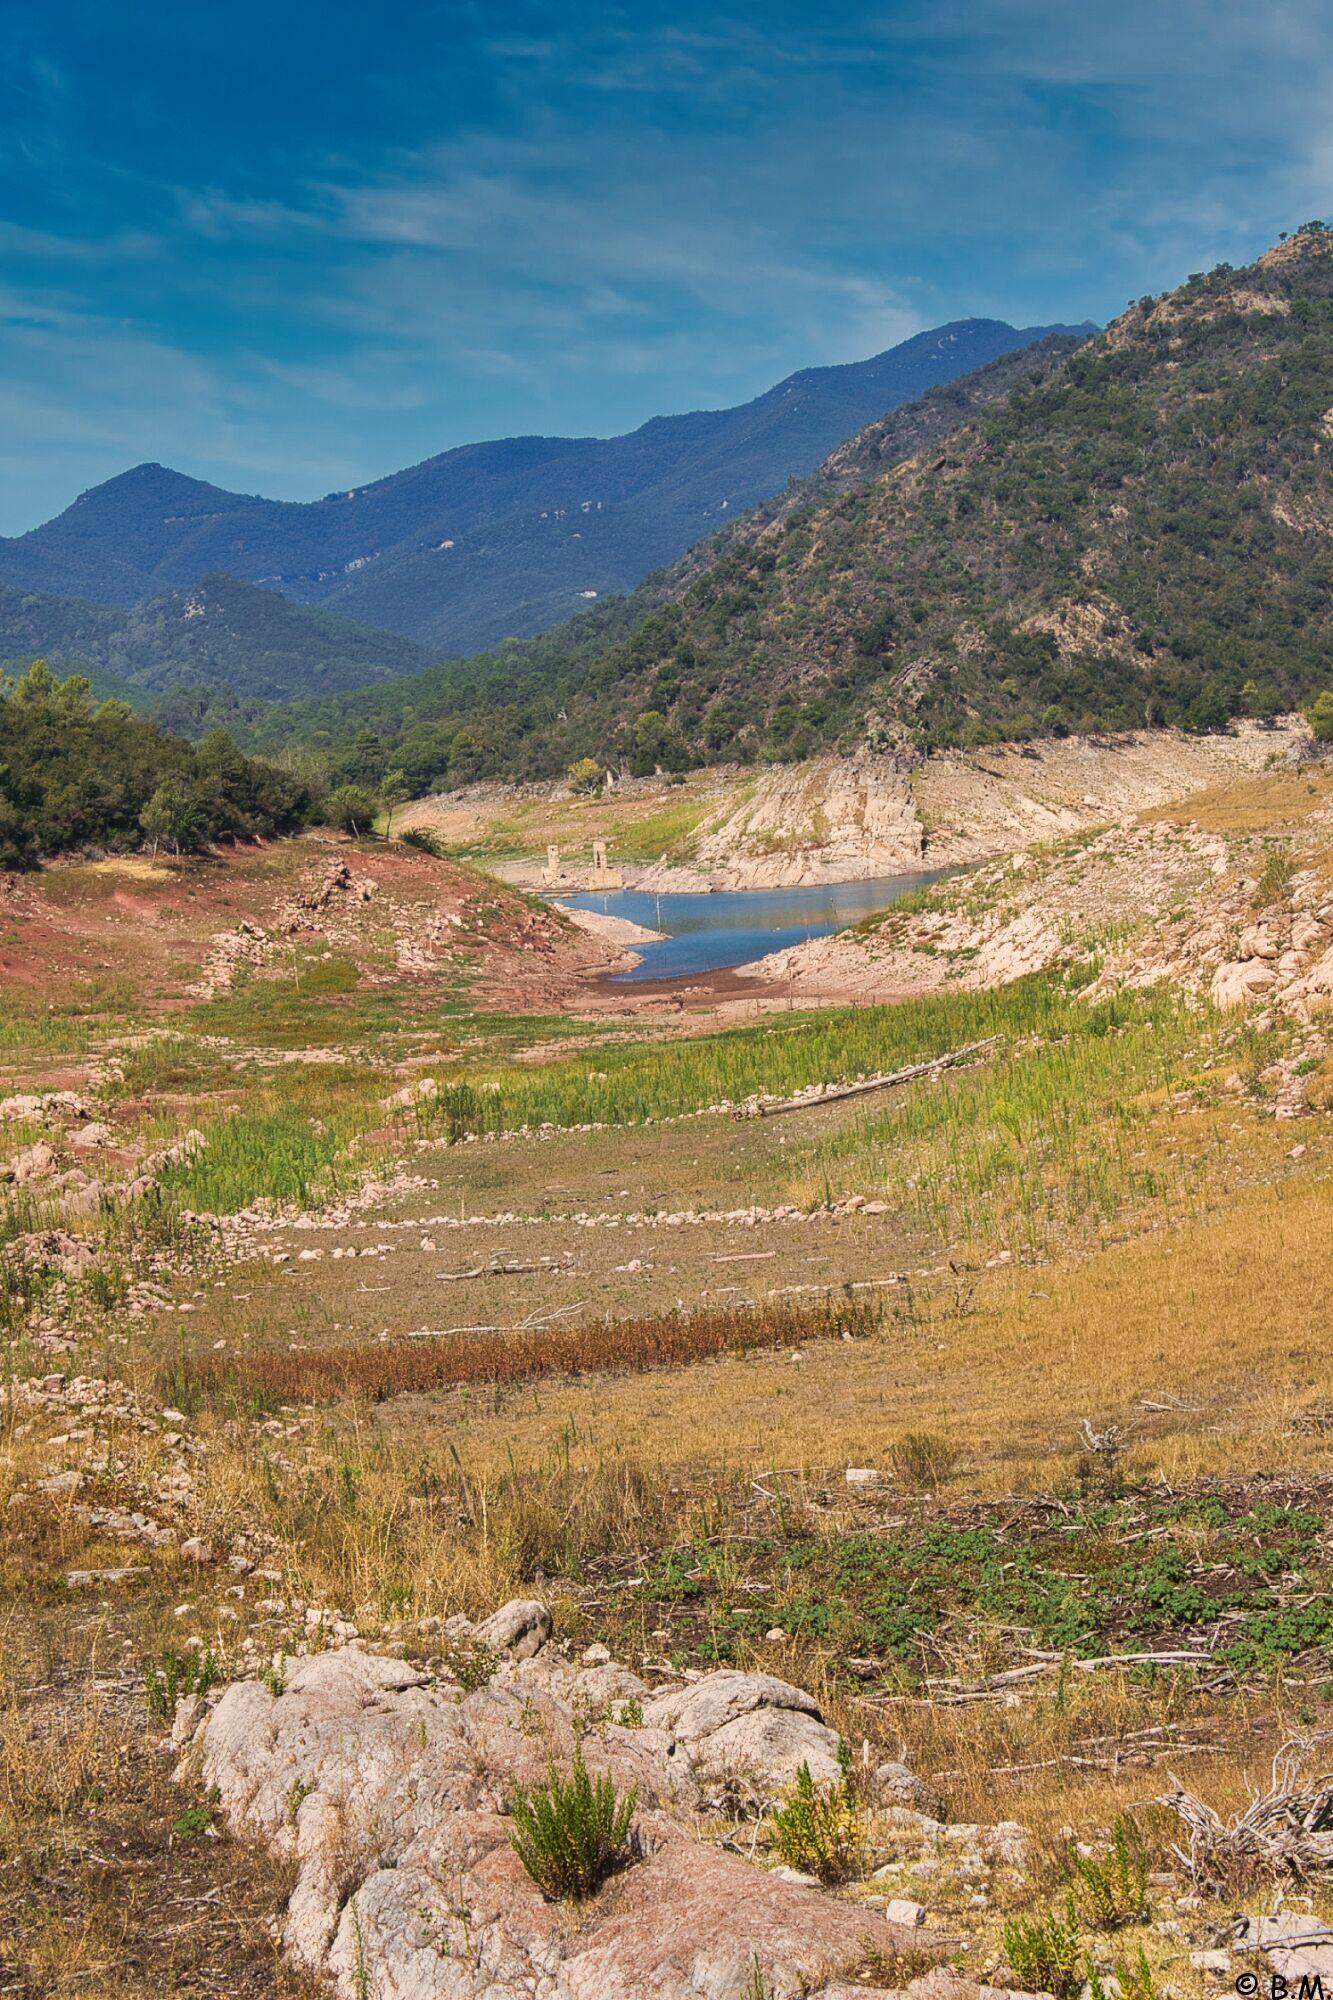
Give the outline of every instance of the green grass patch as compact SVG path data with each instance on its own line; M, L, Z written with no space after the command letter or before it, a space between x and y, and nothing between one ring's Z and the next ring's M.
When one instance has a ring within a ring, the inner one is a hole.
M1241 1672L1274 1673L1301 1654L1326 1655L1333 1639L1326 1515L1312 1506L1256 1502L1242 1493L1170 1499L1136 1492L1105 1500L1070 1493L1063 1514L1042 1506L1015 1514L1011 1507L853 1532L798 1532L724 1550L706 1539L683 1542L657 1559L623 1611L659 1623L666 1613L695 1632L699 1657L737 1660L772 1627L827 1651L832 1660L875 1660L892 1685L911 1686L996 1633L1077 1659L1181 1646L1194 1636L1213 1635L1216 1655ZM762 1605L746 1586L765 1584Z
M791 1151L792 1172L835 1195L853 1191L878 1195L932 1229L1037 1250L1059 1230L1111 1219L1130 1202L1189 1205L1209 1166L1207 1148L1178 1152L1155 1142L1149 1130L1166 1095L1185 1086L1209 1088L1203 1066L1220 1028L1216 1021L1168 988L1117 994L1091 1004L1030 980L1012 988L996 1022L1007 1041L1001 1059L943 1075L933 1086L887 1096L847 1126ZM1263 1061L1261 1037L1235 1028L1227 1061L1254 1069Z
M1072 1006L1058 977L1044 975L999 991L929 997L892 1006L799 1013L713 1036L672 1043L610 1048L525 1070L495 1066L472 1071L465 1081L443 1077L440 1098L422 1110L423 1122L456 1134L551 1124L562 1127L590 1123L629 1125L691 1112L724 1101L737 1103L756 1093L789 1094L818 1081L841 1082L902 1067L990 1035L1051 1034L1062 1031Z
M158 1179L163 1194L183 1207L209 1214L230 1214L263 1198L309 1206L337 1184L339 1167L345 1163L347 1133L292 1109L242 1114L216 1122L207 1132L207 1147L193 1159L165 1169Z

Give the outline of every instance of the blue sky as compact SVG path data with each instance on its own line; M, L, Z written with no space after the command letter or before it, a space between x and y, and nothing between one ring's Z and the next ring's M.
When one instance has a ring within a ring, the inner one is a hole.
M1225 258L1244 262L1284 228L1333 211L1333 9L1323 0L938 0L886 5L570 4L307 4L261 0L8 0L0 19L0 534L33 526L94 482L150 458L237 489L299 499L360 482L463 441L527 431L611 434L660 412L743 400L799 366L860 358L936 322L977 312L1023 322L1112 316L1128 299Z

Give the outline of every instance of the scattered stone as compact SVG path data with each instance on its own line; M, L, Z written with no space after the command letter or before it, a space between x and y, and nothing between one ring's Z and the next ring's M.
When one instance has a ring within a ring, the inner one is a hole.
M918 1928L926 1922L926 1911L923 1905L910 1899L896 1898L889 1901L884 1912L887 1921L912 1929Z
M889 1761L880 1765L874 1771L873 1788L875 1797L886 1804L911 1808L920 1811L935 1802L934 1796L918 1775L902 1762Z
M132 1581L149 1573L147 1565L131 1565L119 1568L76 1570L66 1573L66 1585L73 1589L113 1586Z

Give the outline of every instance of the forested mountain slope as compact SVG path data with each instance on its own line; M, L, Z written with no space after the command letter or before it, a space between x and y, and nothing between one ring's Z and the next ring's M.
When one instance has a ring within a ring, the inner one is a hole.
M1231 713L1267 714L1300 703L1329 681L1333 630L1333 234L1311 226L1241 272L1226 266L1136 306L1098 338L929 450L824 504L758 522L598 667L569 726L573 741L604 727L612 714L653 713L646 732L697 754L756 743L789 754L829 743L909 737L924 745L1166 720L1200 728L1223 726Z
M1333 653L1333 233L1311 224L1242 271L1225 266L1142 302L1073 355L1033 356L1007 397L973 412L900 464L892 462L922 408L893 417L835 453L804 504L762 509L639 595L645 615L625 634L591 621L500 657L290 717L297 729L316 724L339 769L402 766L412 779L558 772L584 754L641 769L906 743L923 748L1168 722L1199 730L1223 728L1233 714L1267 715L1302 704L1330 682Z
M1035 371L1048 370L1082 344L1083 335L1054 335L1030 348L1011 353L882 417L839 445L821 466L651 576L629 598L609 598L551 631L466 661L447 662L399 682L296 705L264 718L253 718L255 740L271 744L302 741L334 755L340 768L372 781L387 764L401 767L417 787L450 774L459 781L484 772L544 771L561 768L568 704L580 702L594 668L641 627L655 609L681 596L698 576L797 507L810 507L872 480L888 467L945 438L977 411L1002 398ZM245 725L243 719L215 710L215 719Z
M375 482L305 504L234 494L156 464L142 465L88 492L51 522L0 545L0 583L120 607L221 572L421 641L437 653L457 655L553 624L602 594L625 591L718 525L817 465L835 444L881 413L1061 328L1016 329L1003 322L972 319L931 330L862 363L802 370L744 406L654 419L629 435L609 439L521 437L461 447Z
M343 690L422 670L429 655L410 641L286 601L273 592L223 576L213 576L188 589L172 590L125 610L0 586L0 662L25 664L35 656L91 672L99 690L122 692L138 700L179 687L222 686L238 697L279 702L315 692Z

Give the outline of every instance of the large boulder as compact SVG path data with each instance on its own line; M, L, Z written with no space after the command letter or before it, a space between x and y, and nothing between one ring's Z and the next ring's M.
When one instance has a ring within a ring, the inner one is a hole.
M1223 1011L1242 1007L1266 993L1276 983L1276 975L1271 965L1259 958L1242 961L1225 963L1217 967L1211 983L1210 996L1214 1005Z
M696 1771L716 1776L732 1773L747 1778L769 1795L788 1789L804 1763L817 1783L833 1783L839 1776L839 1737L823 1722L818 1705L808 1693L771 1675L722 1670L706 1676L683 1690L672 1689L655 1697L643 1710L646 1724L661 1728L687 1748Z
M482 1646L496 1654L510 1654L518 1658L528 1658L536 1655L550 1638L554 1624L549 1609L538 1600L511 1600L473 1630L473 1638Z
M469 1692L416 1666L353 1646L291 1664L281 1693L254 1681L229 1687L203 1724L183 1768L213 1787L230 1826L296 1868L283 1942L300 1963L328 1970L346 2000L370 1990L383 2000L691 2000L745 2000L759 1967L772 2000L845 1991L870 1947L885 1953L919 1939L866 1906L787 1881L693 1836L702 1796L695 1771L701 1754L746 1725L771 1769L780 1754L767 1732L824 1730L811 1697L769 1676L719 1674L637 1704L633 1727L614 1721L615 1699L598 1714L592 1687L647 1689L613 1662L577 1669L554 1653L504 1661L487 1686ZM523 1869L509 1839L508 1807L515 1787L542 1781L552 1761L568 1770L578 1740L592 1775L610 1774L621 1792L637 1787L633 1861L580 1910L547 1901ZM939 2000L976 2000L969 1985ZM809 1736L804 1761L823 1743Z

